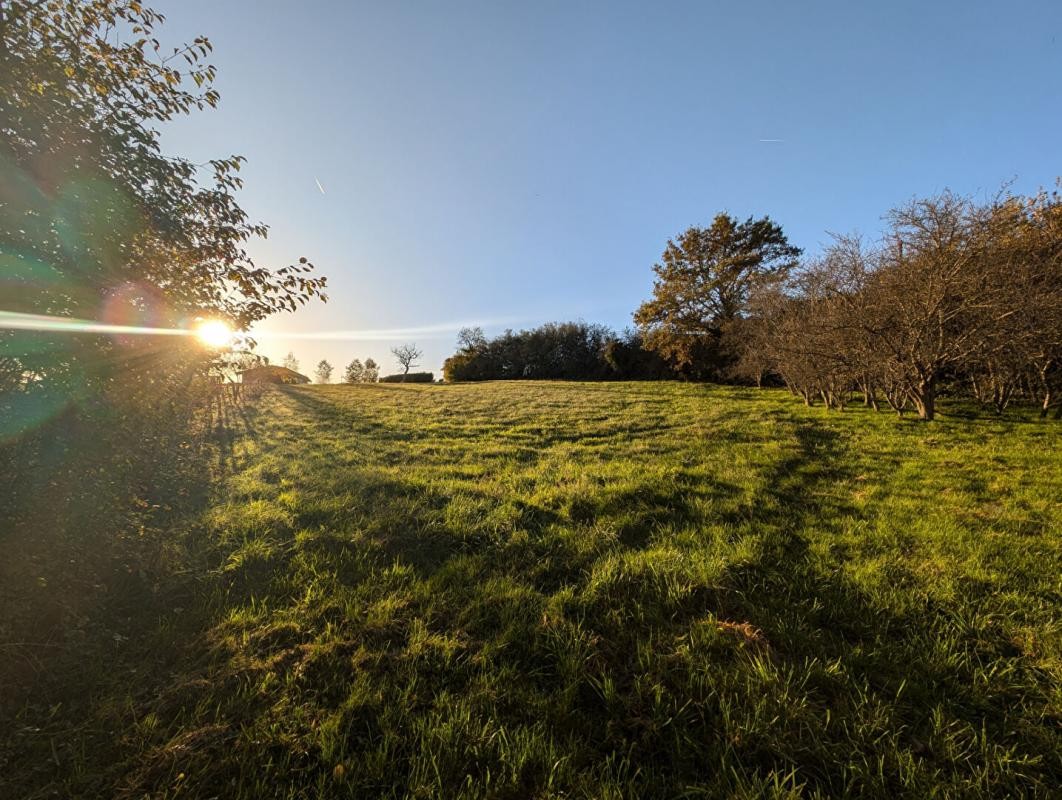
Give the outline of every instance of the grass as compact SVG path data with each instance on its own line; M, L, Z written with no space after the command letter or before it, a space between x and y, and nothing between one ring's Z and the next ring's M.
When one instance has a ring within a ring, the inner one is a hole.
M929 425L857 408L839 414L806 408L781 392L668 384L513 383L466 385L378 385L285 388L219 411L191 468L148 483L145 509L125 518L105 538L124 543L95 569L107 591L81 590L75 614L37 632L38 650L0 647L13 676L0 709L0 794L7 796L583 798L660 797L1050 797L1062 786L1062 425L1019 414L998 420L954 412ZM41 562L23 561L17 609L48 607ZM39 525L24 524L8 534L7 553L20 541L53 542ZM128 556L132 544L147 540L149 555Z

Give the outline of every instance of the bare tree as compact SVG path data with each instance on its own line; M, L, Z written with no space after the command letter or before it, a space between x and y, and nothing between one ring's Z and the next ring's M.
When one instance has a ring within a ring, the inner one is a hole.
M477 326L475 327L467 327L461 328L458 334L457 343L459 352L468 354L482 352L487 346L488 341L482 327Z
M412 368L419 365L415 363L424 353L417 348L415 344L406 344L391 349L391 352L399 363L403 368L403 375L407 375Z
M750 378L769 368L809 404L820 397L828 407L843 408L852 392L862 393L864 403L878 409L878 394L900 415L911 405L922 419L934 419L939 385L967 386L975 398L1001 413L1016 396L1038 401L1043 414L1058 403L1062 379L1062 199L1043 192L1032 198L1001 196L984 205L949 193L907 204L889 214L890 228L879 246L867 249L857 238L839 237L820 259L804 266L785 288L754 294L740 329L744 349L736 366Z
M292 351L290 351L285 357L282 362L282 367L298 373L299 367L299 362Z

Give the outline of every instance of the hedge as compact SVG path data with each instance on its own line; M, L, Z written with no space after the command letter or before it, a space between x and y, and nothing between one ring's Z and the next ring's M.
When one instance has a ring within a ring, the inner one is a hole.
M378 382L387 383L431 383L435 380L432 372L416 372L418 373L398 374L388 375L380 378Z

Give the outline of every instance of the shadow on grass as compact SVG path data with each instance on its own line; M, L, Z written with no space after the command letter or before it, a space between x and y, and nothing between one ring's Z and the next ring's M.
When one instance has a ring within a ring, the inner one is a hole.
M311 505L296 509L273 549L232 576L195 566L189 579L136 580L96 616L102 625L88 644L64 655L89 653L90 669L74 677L69 661L53 664L62 686L41 690L15 718L16 745L0 756L22 786L60 786L80 769L78 748L96 762L120 764L81 792L121 788L128 797L161 791L181 773L205 796L230 790L237 742L265 788L330 786L336 762L381 770L360 784L364 795L412 794L411 768L427 750L444 794L470 775L500 774L510 764L490 749L509 734L539 726L562 747L567 774L592 774L608 763L627 769L629 796L695 795L725 770L765 778L798 772L810 793L888 796L913 791L902 771L990 768L996 741L1014 749L1030 782L1015 778L1007 787L1017 792L1062 776L1050 735L1022 716L1029 690L985 688L977 671L981 654L998 659L1002 633L964 625L955 612L929 605L907 614L893 613L847 578L842 564L826 561L811 546L857 512L839 487L853 477L841 432L832 423L789 418L792 445L764 474L763 488L747 505L711 520L756 541L750 558L723 567L714 583L681 586L682 564L652 561L658 530L694 527L707 501L734 501L738 487L680 476L671 486L649 485L546 503L515 497L500 526L451 527L445 513L453 498L443 489L352 467L347 488L359 507ZM379 461L401 453L411 431L392 430L305 390L281 389L308 421L363 436ZM259 434L254 410L219 408L210 425L223 477L247 466L237 442ZM154 716L159 727L140 734L144 750L120 745L112 731L71 728L92 717L102 686L106 704L127 704L135 721ZM693 654L703 661L684 663L675 650L706 618L739 644ZM985 745L955 756L936 732L934 713L985 737ZM510 797L544 794L559 760L554 757L528 767ZM595 565L633 563L599 598L585 597ZM222 646L218 620L257 610L270 612ZM204 508L210 487L201 474L185 476L188 501L175 515ZM347 597L312 602L295 562ZM573 541L603 521L617 521L614 542ZM337 727L334 751L316 745L315 733L325 724ZM491 495L465 486L460 492L473 508L490 506ZM449 731L451 748L431 752L433 738ZM570 627L553 622L555 593ZM483 727L463 730L458 708ZM195 533L188 546L219 547ZM168 627L162 639L149 633L161 618ZM713 671L726 676L714 684L703 676ZM363 681L374 691L355 697ZM127 641L107 642L114 631Z
M183 647L155 648L160 622L188 644L205 629L206 619L196 615L207 567L194 549L188 526L209 505L218 475L239 469L233 443L254 433L253 418L243 404L219 393L201 410L199 434L170 427L169 420L153 418L148 427L124 428L129 418L102 432L97 422L82 429L73 423L43 431L34 449L63 456L49 457L18 472L20 485L7 488L20 502L5 509L11 514L0 535L5 555L0 575L0 796L30 796L33 787L56 786L80 772L95 770L121 753L121 736L99 728L93 717L100 701L138 706L160 691L187 650Z
M1002 629L977 624L978 606L998 588L988 583L966 585L963 604L948 609L930 602L901 615L891 611L847 577L842 563L824 559L810 550L807 531L827 536L838 521L859 516L837 487L852 477L838 432L816 423L799 423L795 431L799 447L776 465L768 482L770 500L743 518L763 532L758 557L751 563L728 569L716 611L734 620L746 620L763 633L771 658L796 670L811 663L839 665L846 680L823 679L813 686L812 695L823 709L843 717L856 705L888 709L890 730L860 731L848 728L841 737L800 744L801 731L792 730L794 749L750 745L743 754L742 763L757 770L783 773L798 763L810 787L831 795L870 790L900 794L913 788L905 783L898 758L912 757L945 772L960 773L967 768L990 776L1006 758L1024 765L1011 777L1023 791L1041 790L1062 778L1057 736L1052 736L1036 713L1026 714L1030 697L1049 707L1052 681L1021 656ZM870 736L887 734L895 738L894 752L872 784L853 783L852 753L864 748L861 758L870 766L876 757ZM970 741L983 734L980 754L964 753L969 764L956 763L950 734ZM1005 681L990 687L982 667L988 662L1022 677L1023 689ZM898 585L909 578L899 565L888 567ZM950 730L941 731L942 718Z

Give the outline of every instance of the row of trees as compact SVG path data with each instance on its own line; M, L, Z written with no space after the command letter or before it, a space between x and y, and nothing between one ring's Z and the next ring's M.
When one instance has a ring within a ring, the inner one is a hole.
M986 203L949 193L910 202L890 212L881 241L869 245L856 236L840 236L819 258L798 262L799 250L789 244L780 226L766 218L741 223L721 213L708 229L692 228L666 247L651 299L634 314L647 348L663 357L679 374L704 380L780 381L810 404L820 399L829 407L842 409L854 393L876 409L884 402L900 414L913 408L921 419L933 419L940 391L968 396L1001 412L1017 397L1038 402L1044 414L1059 404L1062 375L1062 204L1057 193L1043 192L1031 198L1002 194Z
M355 358L346 367L343 374L343 383L374 383L380 380L379 365L371 358L367 358L363 361ZM414 345L404 345L391 350L404 369L403 376L408 375L411 368L423 353ZM334 369L329 361L323 359L315 366L314 377L317 383L330 383ZM282 362L282 366L294 372L299 372L300 362L290 350ZM268 363L268 359L262 358L263 363Z
M878 244L868 245L856 237L838 237L822 256L780 281L763 287L749 299L748 314L733 331L738 336L735 375L758 379L774 374L809 404L818 397L829 407L842 408L854 392L876 409L882 401L900 414L912 407L922 419L932 419L940 390L966 395L1001 413L1016 397L1037 402L1045 416L1053 406L1062 411L1062 206L1057 194L1042 193L1034 197L1004 196L983 204L951 194L914 201L889 213L886 233Z
M363 362L358 359L353 359L346 367L343 374L343 383L376 383L379 377L379 367L373 359L368 358ZM327 359L323 359L317 363L314 373L314 380L320 384L330 383L334 369L332 365ZM292 353L289 353L284 362L285 367L297 372L299 363Z

